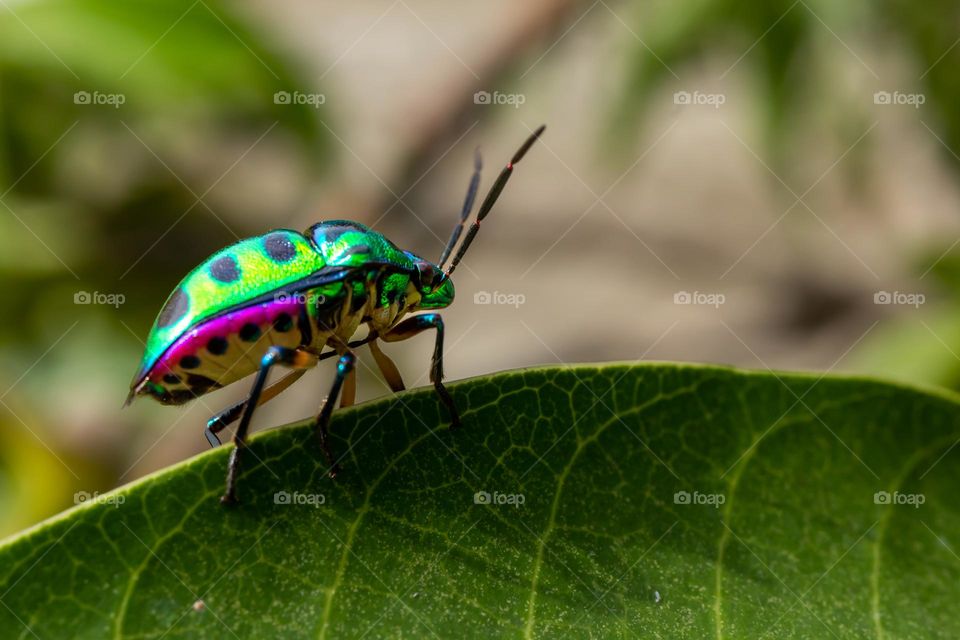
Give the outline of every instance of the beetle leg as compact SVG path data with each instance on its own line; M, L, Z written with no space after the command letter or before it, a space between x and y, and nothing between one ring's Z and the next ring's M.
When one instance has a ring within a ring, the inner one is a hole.
M451 419L450 429L454 429L460 426L460 419L452 398L442 382L443 374L443 346L444 326L442 318L439 314L429 313L406 319L381 336L384 341L389 342L399 341L410 338L427 329L436 329L437 333L431 365L430 378L441 401L448 409Z
M340 469L333 456L330 449L328 427L333 409L345 380L354 369L356 358L352 352L346 349L339 359L335 378L330 392L323 402L315 422L315 429L320 442L321 448L330 466L328 473L331 478L336 477Z
M313 366L317 360L315 356L304 351L277 346L272 346L263 357L250 394L244 406L242 416L234 436L235 447L230 456L226 480L226 489L224 494L221 498L221 504L233 504L237 503L236 494L236 485L242 452L246 447L246 435L255 409L261 401L266 380L270 371L274 365L280 364L293 368L301 369Z
M348 407L353 405L355 401L356 395L357 380L356 375L356 369L352 369L344 380L343 388L340 395L340 407L343 408Z
M243 400L218 413L208 421L204 433L211 447L218 447L221 443L216 434L238 419L241 415L248 400ZM264 389L258 401L258 406L262 405L275 397L285 390L300 378L305 373L307 369L298 369L291 372L273 384Z
M381 349L376 341L372 341L367 344L385 380L393 392L403 391L405 386L400 373L396 365Z

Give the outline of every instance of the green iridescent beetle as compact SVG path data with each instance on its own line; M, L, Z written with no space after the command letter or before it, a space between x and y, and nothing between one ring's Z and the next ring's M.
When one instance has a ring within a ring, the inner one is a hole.
M380 233L354 221L337 220L318 223L303 233L282 229L241 241L214 254L186 276L168 298L149 334L142 362L132 382L127 403L139 395L147 395L165 404L177 405L256 373L249 397L211 418L204 432L212 447L221 444L216 434L239 418L221 503L236 503L237 476L248 430L255 408L278 395L324 358L339 355L334 383L315 420L315 428L332 477L340 470L329 446L328 423L338 396L345 407L355 400L354 348L367 344L392 391L405 389L398 368L380 348L377 340L392 342L407 339L429 328L437 331L429 378L451 417L451 429L460 425L459 414L443 382L443 320L437 312L405 317L413 312L445 308L455 299L452 275L518 163L546 128L542 125L524 142L491 186L466 234L462 236L477 195L481 165L478 154L460 218L437 264L400 249ZM267 375L276 364L293 370L270 386L266 386ZM362 324L369 331L362 340L349 341Z

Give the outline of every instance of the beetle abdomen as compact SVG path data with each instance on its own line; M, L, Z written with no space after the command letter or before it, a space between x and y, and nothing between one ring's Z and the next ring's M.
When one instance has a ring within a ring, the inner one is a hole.
M167 300L149 334L141 367L134 379L134 387L142 381L142 377L169 348L196 329L201 323L237 308L245 307L259 296L267 295L318 272L325 266L323 259L307 238L296 232L281 229L253 238L243 240L214 254L185 277Z
M292 297L239 309L215 317L201 323L183 335L160 357L148 373L145 391L166 404L181 404L210 391L232 383L255 372L268 349L274 345L294 348L311 339L311 330L304 313L304 304L298 298Z

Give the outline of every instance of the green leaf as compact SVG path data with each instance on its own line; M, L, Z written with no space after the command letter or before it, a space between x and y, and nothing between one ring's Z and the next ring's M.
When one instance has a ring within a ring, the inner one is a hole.
M0 637L268 638L451 637L959 637L960 621L952 612L960 593L958 490L960 486L960 407L953 396L861 379L744 372L722 368L662 364L549 368L506 373L452 385L466 426L453 434L442 428L446 417L428 388L338 412L332 426L346 469L336 481L329 480L308 427L277 429L254 439L237 509L219 505L228 447L217 449L68 512L0 546ZM878 504L874 495L883 490L901 504ZM289 492L292 504L275 504L275 492ZM476 504L475 492L491 493L490 504Z

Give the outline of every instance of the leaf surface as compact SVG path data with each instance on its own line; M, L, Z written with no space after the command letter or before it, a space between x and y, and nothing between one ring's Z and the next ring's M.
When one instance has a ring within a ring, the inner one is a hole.
M452 434L431 389L418 390L337 412L332 427L345 471L336 481L328 480L308 425L272 430L255 438L240 486L241 506L229 510L218 504L229 447L211 451L65 513L0 545L0 637L59 638L701 637L959 637L960 621L953 613L960 591L959 447L960 407L952 396L862 379L747 372L712 367L657 364L544 368L504 373L451 385L466 427Z

